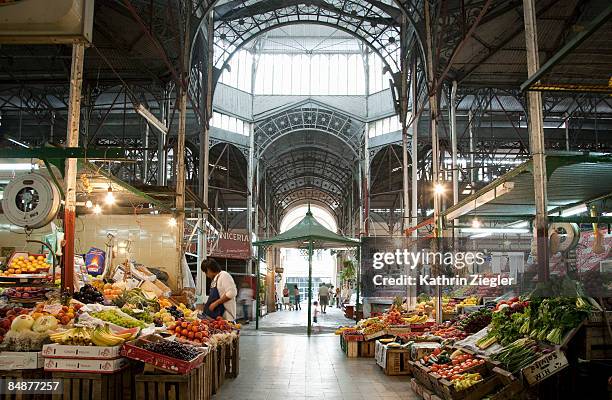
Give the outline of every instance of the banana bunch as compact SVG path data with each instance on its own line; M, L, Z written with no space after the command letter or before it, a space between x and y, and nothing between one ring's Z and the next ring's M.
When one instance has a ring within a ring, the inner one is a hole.
M88 346L92 344L91 332L89 329L82 327L76 327L71 329L64 331L56 333L50 334L50 338L53 342L65 345L71 345Z
M478 373L469 373L467 374L460 375L457 379L453 380L453 384L456 390L459 391L464 390L482 381L482 376Z
M116 346L121 344L127 340L131 339L133 335L130 331L122 334L116 334L111 331L107 324L103 327L99 326L95 328L81 327L77 327L57 333L50 334L49 337L53 342L64 345L68 345L89 346L93 345L98 346Z
M95 328L91 334L91 340L94 345L99 346L115 346L119 345L123 343L127 340L131 338L132 334L131 333L117 334L113 333L107 324L103 327L99 326Z
M418 324L426 322L428 320L428 316L426 315L414 315L408 318L403 318L403 321L407 323L408 324Z

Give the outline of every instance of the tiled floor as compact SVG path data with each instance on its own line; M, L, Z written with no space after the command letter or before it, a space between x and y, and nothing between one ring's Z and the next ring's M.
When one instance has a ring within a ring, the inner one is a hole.
M249 335L242 336L240 348L241 364L238 378L226 381L219 394L213 397L214 400L299 400L307 399L338 400L415 400L419 398L411 391L407 377L386 377L372 358L349 359L341 352L338 337L331 335L320 335L309 338L301 335L273 334L257 334L251 330Z

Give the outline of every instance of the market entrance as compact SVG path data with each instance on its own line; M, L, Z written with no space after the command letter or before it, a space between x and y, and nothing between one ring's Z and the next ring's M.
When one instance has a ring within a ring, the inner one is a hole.
M273 290L277 299L275 312L258 322L260 329L276 332L304 334L305 330L309 335L328 332L350 321L344 317L341 308L341 292L336 290L337 283L336 255L335 248L355 248L359 242L334 233L335 222L333 216L321 207L308 206L297 206L287 213L281 224L283 230L279 235L254 243L259 247L271 246L279 250L282 255L277 270L279 274Z

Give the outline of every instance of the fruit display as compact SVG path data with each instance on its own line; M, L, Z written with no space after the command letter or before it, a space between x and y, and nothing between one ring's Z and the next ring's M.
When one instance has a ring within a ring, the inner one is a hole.
M179 339L185 340L199 344L204 343L211 335L208 328L208 324L204 321L200 320L196 320L188 321L182 318L175 320L175 323L168 326L167 331L175 336Z
M456 306L458 308L460 308L468 306L477 306L479 301L477 297L473 296L470 296L460 301Z
M80 326L54 333L49 336L50 340L56 343L64 345L91 346L117 346L132 338L134 333L128 332L120 334L112 331L107 324L104 326L98 326L93 328Z
M119 312L115 309L108 309L104 310L90 313L91 316L112 324L126 328L143 328L147 325L145 323L139 320Z
M460 340L468 336L467 333L457 328L457 327L452 326L450 327L438 329L432 332L433 335L446 339Z
M156 326L168 326L175 321L175 318L173 314L166 308L162 308L162 309L154 314L153 318L153 322L154 322Z
M134 289L126 290L122 291L120 295L113 300L113 304L121 308L127 305L132 308L143 310L153 313L159 310L159 304L156 297L150 297L144 292L139 288L132 288Z
M124 289L123 289L117 285L108 283L105 283L102 288L102 292L105 298L106 299L110 300L114 300L116 299L123 293Z
M147 342L142 345L143 349L185 361L189 361L197 357L201 352L195 347L191 345L175 341L165 340L161 340L154 342Z
M41 301L46 300L45 294L50 289L42 287L15 287L13 288L8 288L4 290L3 295L7 296L10 301L18 302L33 301Z
M450 379L455 375L463 373L479 365L483 365L486 361L483 359L479 359L472 356L465 354L467 355L461 355L452 360L452 362L447 364L435 364L430 367L431 371L436 373L443 378Z
M429 319L427 315L414 315L412 316L407 318L403 318L403 322L406 324L421 324L425 323Z
M39 275L48 273L51 265L47 263L45 256L41 255L29 255L25 253L18 253L13 255L1 273L2 276L27 275Z
M482 381L483 380L482 376L478 373L466 373L464 374L453 375L450 379L453 383L455 390L459 391L464 390Z
M81 287L79 291L73 294L73 298L76 300L86 304L91 304L98 303L102 304L104 302L104 298L101 292L100 292L90 284L87 284Z

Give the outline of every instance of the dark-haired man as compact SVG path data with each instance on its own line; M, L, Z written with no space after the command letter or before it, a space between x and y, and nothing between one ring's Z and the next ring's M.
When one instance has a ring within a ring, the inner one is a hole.
M213 259L208 258L201 263L201 269L212 282L208 299L204 307L204 313L213 318L220 316L227 320L232 321L236 320L236 301L237 289L233 277L227 272L222 270L219 264Z

